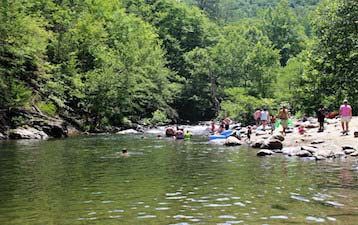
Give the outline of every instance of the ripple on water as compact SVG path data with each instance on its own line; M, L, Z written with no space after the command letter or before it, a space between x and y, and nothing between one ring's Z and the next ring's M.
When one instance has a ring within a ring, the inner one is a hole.
M234 205L239 205L237 206L245 207L246 205L244 203L240 202L235 202Z
M236 217L231 215L222 215L217 218L224 219L236 219Z
M310 221L321 222L325 222L325 219L323 218L319 218L311 216L307 216L309 217L306 217L306 220Z
M270 216L271 219L288 219L288 216L279 215L277 216Z
M120 209L117 209L108 211L110 213L122 213L125 211Z
M160 208L155 208L155 210L162 211L171 209L167 207L162 207Z
M325 203L335 206L339 206L337 207L341 206L344 206L344 204L333 201L326 201Z
M143 215L141 216L136 217L139 219L148 219L155 218L158 216L152 215Z
M207 204L203 206L207 207L225 207L232 206L232 204Z
M311 201L301 196L292 195L294 196L289 196L293 199L294 199L305 202L309 202Z

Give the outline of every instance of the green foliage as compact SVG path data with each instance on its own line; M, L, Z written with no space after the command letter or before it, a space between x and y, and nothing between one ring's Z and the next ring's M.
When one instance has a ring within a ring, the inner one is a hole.
M250 124L253 120L253 114L256 108L261 107L266 107L270 110L274 103L274 99L262 98L257 98L248 94L244 88L239 88L230 88L225 91L228 96L227 100L223 101L221 104L222 110L219 116L220 118L224 118L226 115L235 120L243 123L244 124Z
M290 57L294 56L298 54L304 49L305 45L306 37L303 26L299 24L297 18L290 7L287 0L281 0L274 9L269 8L264 14L263 28L267 34L269 38L274 44L276 49L280 51L281 58L280 61L282 66L285 66Z
M44 113L46 113L48 115L53 116L55 115L57 110L55 105L50 101L40 101L42 102L37 103L38 108Z
M169 120L167 118L166 114L159 110L156 110L156 111L152 113L152 118L150 120L151 124L165 124L169 122Z

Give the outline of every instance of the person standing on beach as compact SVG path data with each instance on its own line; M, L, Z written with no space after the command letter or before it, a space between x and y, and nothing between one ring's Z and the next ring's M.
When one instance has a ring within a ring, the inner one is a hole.
M344 100L343 103L344 104L340 106L341 126L342 124L342 133L348 135L349 129L349 123L352 117L352 109L350 105L348 105L348 101L346 100Z
M324 120L326 116L326 110L323 105L320 105L318 109L316 115L317 113L317 118L319 123L319 127L318 132L323 132L324 128Z
M260 115L261 113L260 120L261 122L263 127L263 131L265 131L265 130L269 116L269 114L266 108L265 108L261 111Z
M287 111L286 106L282 106L282 108L279 113L278 116L278 117L281 121L281 125L283 129L282 134L285 135L286 135L286 130L288 126L288 122L289 114L288 109Z
M261 110L257 108L256 111L255 110L253 117L254 115L254 118L256 126L257 128L260 124L261 112Z

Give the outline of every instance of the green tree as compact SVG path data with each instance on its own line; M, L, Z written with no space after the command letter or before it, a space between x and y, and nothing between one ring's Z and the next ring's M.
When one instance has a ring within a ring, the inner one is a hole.
M263 20L263 28L269 38L273 43L276 49L279 49L281 57L280 62L282 66L285 66L290 57L293 57L299 53L304 49L305 45L306 37L303 26L299 24L297 19L291 8L290 8L287 0L281 0L275 8L270 8L264 13Z

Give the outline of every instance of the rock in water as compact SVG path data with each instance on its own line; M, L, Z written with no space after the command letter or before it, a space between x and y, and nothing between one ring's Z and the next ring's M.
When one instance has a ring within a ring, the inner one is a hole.
M282 143L280 143L282 142L276 139L270 139L266 141L259 147L262 149L282 149L283 147Z
M270 150L260 150L257 154L257 156L262 156L271 155L274 153Z
M310 152L312 154L314 154L318 149L314 147L308 146L303 146L302 145L301 150L304 150Z
M252 144L251 145L252 148L260 148L261 146L264 142L265 141L261 140L259 141L258 141Z
M311 152L310 152L306 150L302 150L298 152L297 151L296 156L303 157L311 157L312 156Z
M238 138L231 136L229 136L225 141L224 145L229 146L235 146L242 145L242 143Z
M117 134L135 134L139 133L139 132L133 129L129 129L125 130L117 132Z
M9 135L10 139L40 139L45 140L49 138L49 137L45 132L37 130L37 129L29 127L21 127L23 128L18 128L11 130L10 129Z

